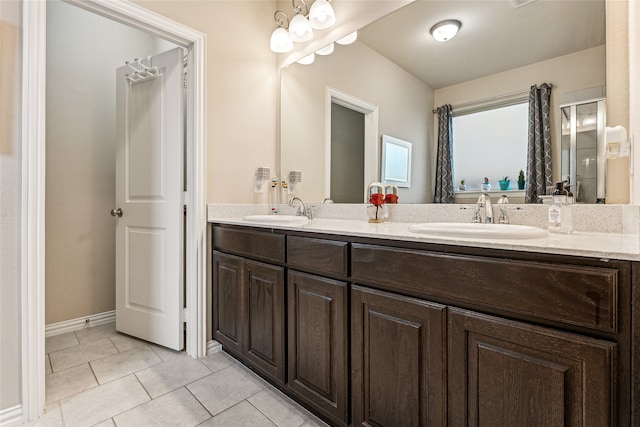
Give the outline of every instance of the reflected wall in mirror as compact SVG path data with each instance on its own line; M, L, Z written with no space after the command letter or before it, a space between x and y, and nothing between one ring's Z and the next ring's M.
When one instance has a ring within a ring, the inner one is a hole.
M281 174L286 175L289 170L302 170L305 176L304 185L300 185L298 193L305 201L317 202L331 195L340 182L331 183L331 118L328 92L333 89L378 107L378 121L375 142L365 143L365 156L380 158L380 135L389 134L413 143L411 188L400 188L400 203L426 203L432 201L436 121L431 109L444 104L459 106L473 104L473 108L483 107L483 100L510 93L527 91L532 85L547 82L553 84L551 112L554 180L560 179L561 137L561 104L604 96L605 76L605 0L537 1L515 9L509 1L422 1L418 0L361 29L356 44L337 47L331 56L318 57L312 65L293 64L281 71ZM435 42L428 30L436 23L445 19L459 19L463 26L455 38L445 43ZM365 173L365 185L380 178L379 159L372 176ZM344 175L341 182L356 180Z

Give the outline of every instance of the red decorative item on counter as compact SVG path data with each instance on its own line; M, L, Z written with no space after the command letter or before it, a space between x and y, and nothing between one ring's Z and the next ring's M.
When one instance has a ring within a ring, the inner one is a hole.
M385 202L385 195L381 193L375 193L370 195L370 198L369 203L370 203L375 206L380 206L384 204Z
M398 202L398 196L395 194L386 194L385 199L385 203L390 204L397 204Z

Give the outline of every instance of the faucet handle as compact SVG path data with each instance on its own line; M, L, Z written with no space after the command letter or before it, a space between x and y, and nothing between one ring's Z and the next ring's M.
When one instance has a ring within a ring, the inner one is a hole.
M523 208L521 207L513 207L501 206L500 209L500 215L498 221L499 224L510 224L510 222L507 213L508 211L517 210L523 210Z
M472 218L472 223L481 223L482 221L481 217L480 216L480 207L482 206L476 206L475 211L474 209L474 214Z
M500 199L498 200L498 204L508 204L510 203L508 198L507 195L502 195Z

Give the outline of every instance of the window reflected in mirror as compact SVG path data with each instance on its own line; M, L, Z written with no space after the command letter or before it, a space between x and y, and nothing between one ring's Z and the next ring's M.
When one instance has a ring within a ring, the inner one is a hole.
M453 114L452 147L454 188L458 188L464 180L467 191L472 190L480 190L486 176L489 181L492 190L500 190L499 180L509 177L508 190L517 190L517 180L520 169L526 171L527 157L528 113L528 103L525 99L523 103L464 114Z

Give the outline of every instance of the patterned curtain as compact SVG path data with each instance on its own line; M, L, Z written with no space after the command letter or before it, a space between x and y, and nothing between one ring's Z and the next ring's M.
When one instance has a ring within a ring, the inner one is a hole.
M525 203L541 203L542 200L538 198L538 195L546 195L546 187L552 184L551 165L551 139L550 116L550 99L552 85L544 83L538 87L535 85L531 87L529 98L528 133L527 170Z
M452 159L451 155L452 149L452 106L447 104L436 109L439 118L437 159L435 180L434 203L454 203L454 193L452 173Z

